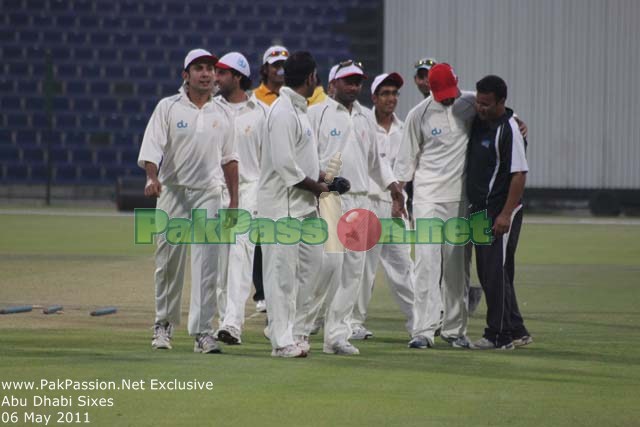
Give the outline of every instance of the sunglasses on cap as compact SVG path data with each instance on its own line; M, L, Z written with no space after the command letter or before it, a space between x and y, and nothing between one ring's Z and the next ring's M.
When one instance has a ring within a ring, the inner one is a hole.
M272 52L267 56L270 57L275 57L282 56L287 57L289 56L289 52L284 50L277 50Z
M351 59L340 62L338 65L338 67L335 74L337 74L340 69L348 67L352 65L353 65L363 70L363 66L362 62L356 61L352 59Z
M422 59L418 61L417 61L414 66L416 69L426 66L430 68L437 64L436 61L435 61L431 59Z

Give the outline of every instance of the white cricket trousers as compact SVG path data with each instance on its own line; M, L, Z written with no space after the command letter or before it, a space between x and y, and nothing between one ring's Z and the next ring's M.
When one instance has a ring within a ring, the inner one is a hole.
M424 244L416 243L415 247L414 318L412 337L420 335L427 337L433 342L435 333L440 321L440 311L444 312L442 322L442 335L446 337L455 338L466 335L468 316L468 292L470 281L471 245L457 246L446 244ZM442 203L426 203L414 204L413 213L415 220L422 218L439 218L446 222L449 218L460 217L468 218L468 204L464 202L444 202Z
M244 323L245 315L245 306L253 286L252 281L253 261L255 246L249 239L249 233L236 236L236 244L221 245L219 261L219 284L217 293L218 309L222 327L231 326L241 331ZM239 208L248 211L255 218L257 201L257 181L239 185ZM228 206L228 193L223 191L223 206Z
M413 276L414 264L411 258L411 244L378 244L365 254L365 265L358 298L352 314L352 328L363 325L367 317L367 309L372 296L378 264L382 266L386 281L396 302L405 316L406 322L405 327L411 336L413 325L414 283ZM392 212L392 203L375 197L369 197L370 209L379 218L391 218Z
M216 293L219 245L211 244L172 245L167 242L164 233L156 238L157 246L155 254L155 278L156 322L169 322L176 325L180 323L181 311L181 302L187 247L191 247L191 294L188 321L188 334L212 333L212 323L216 310ZM166 212L170 218L191 218L191 209L207 209L207 218L214 218L221 205L221 192L219 188L211 189L191 189L186 187L165 185L158 199L157 208Z
M351 325L351 315L357 300L364 269L366 252L357 252L347 249L345 253L326 253L324 259L326 263L323 267L323 273L329 287L327 297L330 301L325 315L324 338L324 345L331 346L349 340L352 332ZM343 213L356 208L369 209L369 203L367 194L352 194L346 193L341 196L342 209Z
M294 335L309 336L318 318L324 322L325 314L330 302L328 297L330 284L333 283L332 277L340 272L336 267L337 261L342 262L342 254L328 253L324 253L324 246L321 245L323 249L316 256L317 260L304 268L311 269L306 275L309 279L308 286L304 287L302 292L298 294L298 309L296 315L296 320L294 330Z
M265 298L267 309L269 334L272 346L275 349L294 344L294 330L297 318L297 313L301 308L311 292L310 288L318 276L319 267L322 262L323 245L310 245L303 243L292 245L268 244L262 243L264 286ZM312 213L307 217L316 217L317 213Z

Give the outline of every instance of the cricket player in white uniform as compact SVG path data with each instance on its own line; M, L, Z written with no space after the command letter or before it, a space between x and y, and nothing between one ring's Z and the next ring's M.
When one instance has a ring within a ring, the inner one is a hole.
M221 57L216 64L216 83L218 87L218 94L215 98L228 107L234 115L235 146L239 156L239 208L248 211L252 217L257 217L257 187L260 174L260 153L264 131L263 127L266 116L266 107L253 96L249 97L246 92L251 86L249 62L240 52L230 52ZM248 234L238 235L235 244L222 246L219 266L221 276L218 297L219 311L222 321L216 337L221 341L232 345L241 343L241 333L244 321L245 305L252 289L252 270L255 245L250 242ZM223 201L227 202L228 192L223 191Z
M432 66L428 75L431 95L410 111L407 117L401 147L394 166L394 172L401 181L414 181L413 209L414 218L439 218L444 221L456 217L468 217L468 205L464 188L464 175L470 128L475 114L475 95L471 93L460 93L457 84L457 78L449 64L442 63ZM466 336L468 313L468 294L470 275L471 245L455 246L447 244L415 244L415 281L414 324L409 348L427 348L433 346L435 334L440 322L440 308L443 304L442 337L455 347L468 348L469 342Z
M206 209L208 218L214 218L222 206L222 190L225 182L229 192L229 208L236 208L238 204L237 190L239 157L234 148L234 134L232 116L220 103L212 99L216 57L204 49L196 49L189 52L185 58L182 76L185 83L177 95L162 99L156 107L146 128L138 159L139 166L145 169L147 176L145 196L158 197L157 208L164 211L172 218L191 218L191 209ZM213 335L212 322L216 312L217 260L220 246L213 244L192 244L191 249L191 295L188 326L188 333L195 337L194 352L217 353L220 349ZM187 245L169 245L164 234L157 237L155 281L156 312L152 347L156 349L170 349L173 327L180 322L180 310Z
M414 64L415 72L414 81L418 89L425 98L431 95L428 79L428 74L430 69L438 62L432 58L426 57L419 60ZM470 285L469 292L468 311L469 317L473 314L481 300L483 292L481 287ZM441 321L439 327L443 326ZM412 190L410 194L414 194Z
M320 168L324 169L337 152L342 152L342 176L351 182L351 190L341 196L343 213L355 208L368 208L369 175L383 188L389 188L394 199L403 199L400 185L396 181L388 164L382 161L378 152L374 125L356 99L362 89L362 82L365 77L361 64L351 60L342 62L336 70L334 84L336 100L328 99L325 104L310 107L309 113L318 141L318 153L320 160ZM324 256L326 280L321 281L321 286L326 286L327 296L330 300L325 316L324 341L323 351L330 354L351 355L359 354L359 350L348 341L351 337L351 314L357 299L364 267L365 252L348 251L344 253L331 253ZM309 333L314 321L308 319L306 333Z
M268 113L266 124L266 134L262 147L262 160L258 194L258 208L259 216L276 220L286 217L302 219L317 217L317 197L328 190L328 185L319 181L320 175L316 141L307 113L307 98L314 92L317 78L315 59L307 52L296 52L290 56L284 64L285 76L285 86L281 88L279 97L272 105ZM262 244L265 293L269 323L267 332L272 345L272 356L288 358L305 357L309 349L308 344L294 335L299 288L307 285L318 273L322 257L323 246L299 243L294 245Z
M390 288L393 296L406 318L406 327L410 335L413 327L413 261L411 257L411 246L404 244L386 244L375 246L366 253L364 273L361 281L359 297L352 314L352 340L372 338L373 333L364 326L367 315L367 308L371 299L378 265L380 263L383 269L386 281ZM371 117L376 126L376 133L378 148L382 161L393 167L402 140L403 123L394 112L398 102L399 90L403 85L403 79L397 72L379 74L374 80L371 86L372 99L374 106ZM369 179L369 197L370 209L379 218L392 218L392 201L390 193Z
M305 308L298 313L297 325L299 325L299 329L297 332L304 336L312 335L316 335L324 323L325 315L329 302L326 297L327 287L322 287L320 283L316 284L320 287L317 287L312 290L318 294L309 295L309 299L305 303ZM334 84L336 71L340 64L336 64L330 70L328 74L327 96L318 106L328 104L335 95L335 88Z

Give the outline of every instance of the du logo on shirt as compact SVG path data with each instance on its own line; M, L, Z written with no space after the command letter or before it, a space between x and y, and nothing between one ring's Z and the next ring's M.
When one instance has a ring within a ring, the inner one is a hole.
M187 123L182 120L180 120L177 124L177 128L182 129L186 128L188 127L188 123Z
M442 129L437 128L433 128L431 131L432 136L437 136L441 134L442 134Z
M491 141L487 139L481 142L482 147L486 148L490 148L489 147L491 143Z
M330 132L330 136L336 137L341 135L341 131L339 131L335 128L333 128Z

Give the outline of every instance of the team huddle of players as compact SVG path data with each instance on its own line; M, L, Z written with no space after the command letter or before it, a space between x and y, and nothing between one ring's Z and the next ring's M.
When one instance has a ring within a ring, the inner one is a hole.
M255 283L264 282L264 301L257 301L260 312L266 307L268 322L264 332L272 345L272 357L306 357L311 350L310 336L323 329L323 353L343 355L360 354L351 341L373 338L365 324L378 266L383 267L384 277L406 320L410 349L432 348L436 335L455 348L510 349L533 342L518 310L513 283L513 259L522 219L521 200L526 173L525 142L511 110L505 107L506 85L498 76L488 76L478 82L477 93L461 92L452 66L427 58L416 62L414 81L425 99L411 110L404 122L394 113L404 78L394 71L373 77L370 87L373 109L364 108L357 100L368 77L361 63L348 59L330 68L326 94L319 82L314 58L307 52L290 53L284 46L273 46L265 51L260 71L261 84L252 92L249 62L239 51L218 58L202 48L190 51L185 58L180 92L158 102L143 137L138 163L147 173L145 195L158 198L157 207L173 218L191 218L191 209L206 209L211 218L222 208L241 208L260 218L323 218L328 222L330 239L336 228L335 199L339 216L352 209L367 209L380 218L402 217L411 222L405 207L405 184L412 183L410 209L414 218L467 218L470 213L486 210L493 223L492 244L476 248L479 277L487 300L487 327L482 338L472 343L467 338L467 318L479 301L481 290L470 286L471 245L436 244L415 245L415 262L410 256L411 245L379 244L367 251L326 250L327 244L255 245L244 234L232 245L191 245L191 289L188 330L195 338L194 352L220 353L220 341L230 345L241 344L246 302ZM157 236L155 281L156 313L152 348L170 350L174 325L179 324L187 247L169 244L164 236ZM332 176L339 174L349 189L330 201ZM212 326L217 315L220 327Z

